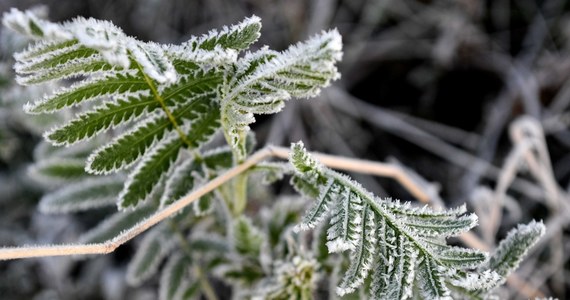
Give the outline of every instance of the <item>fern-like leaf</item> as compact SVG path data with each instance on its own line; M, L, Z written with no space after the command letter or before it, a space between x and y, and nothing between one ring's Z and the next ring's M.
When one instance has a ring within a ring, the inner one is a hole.
M220 78L214 75L201 78L183 80L180 85L172 86L165 93L164 99L165 103L170 105L170 117L162 111L158 111L140 122L131 130L118 137L113 141L97 150L89 157L86 169L90 172L98 174L104 174L122 169L131 165L147 153L154 144L166 137L167 133L176 131L176 127L172 122L173 118L179 125L186 120L193 120L196 124L190 126L195 130L199 130L194 136L196 138L188 138L185 142L189 142L191 147L199 147L219 126L219 109L213 98L212 88ZM152 104L151 108L158 108Z
M258 228L254 227L250 219L244 216L242 216L235 220L232 229L232 239L234 248L236 252L242 255L256 257L259 255L261 247L263 240L263 236Z
M301 185L304 181L298 177L294 177L293 184L296 188L297 191L306 196L311 197L319 196L316 202L304 216L300 224L295 226L295 231L307 230L313 228L321 222L328 214L330 205L332 205L339 195L339 188L333 179L329 179L326 185L322 186L321 191L310 190L306 191L305 188L309 188L313 185Z
M454 210L438 211L427 208L417 208L388 199L382 200L375 197L361 186L347 177L322 166L305 151L302 143L292 144L290 160L295 170L295 176L299 178L296 183L302 182L302 191L306 194L316 195L317 202L307 212L299 229L313 228L319 220L330 213L331 219L327 233L327 245L330 252L350 251L351 263L337 291L340 296L353 292L362 286L370 271L374 269L374 278L370 287L370 297L377 299L409 299L414 289L420 290L424 299L449 299L450 291L446 279L447 274L466 272L478 267L487 260L487 254L481 251L450 246L445 244L444 239L467 231L477 224L476 216L466 213L464 206ZM376 252L379 259L374 259Z
M327 245L330 252L340 252L348 250L353 251L355 250L362 230L361 225L362 221L360 212L363 208L362 199L346 187L340 194L337 203L331 208L332 216L330 222L330 226L327 232Z
M109 128L134 120L143 115L143 113L156 109L160 105L151 97L127 97L126 99L118 98L114 101L105 102L102 106L85 113L78 115L76 119L59 128L46 132L45 137L50 142L55 145L71 145L91 137Z
M511 273L519 264L530 248L536 244L541 236L545 233L545 228L542 222L533 221L528 224L517 225L517 228L511 230L503 241L502 240L485 265L481 267L481 270L491 270L504 277Z
M198 148L209 140L219 127L219 111L215 105L212 106L203 106L204 111L192 112L197 114L203 113L189 124L185 132L192 132L193 136L185 136L184 140L180 139L178 132L171 132L170 136L154 147L154 150L145 157L133 171L125 185L125 188L119 198L119 205L124 208L131 206L136 206L139 202L144 201L147 197L160 181L169 171L173 163L178 157L180 151L186 143L188 147Z
M107 75L100 79L93 79L74 85L69 88L65 88L33 104L27 104L24 108L29 113L49 113L66 107L73 106L85 101L101 98L107 96L123 94L130 95L143 92L147 90L147 84L138 76L133 72L123 72L113 75Z
M259 32L261 28L261 20L256 16L252 16L237 24L229 27L224 27L221 31L213 30L207 34L200 37L193 38L182 44L182 46L191 50L203 49L204 50L213 50L217 47L228 49L241 50L246 49L259 38L260 34Z
M397 236L395 231L382 220L377 227L378 237L378 257L375 264L376 266L370 290L370 295L372 299L408 299L412 294L413 281L416 275L416 263L418 254L418 250L410 246L410 241L403 236Z
M116 202L117 195L121 190L123 186L123 181L115 177L103 177L99 178L90 178L74 183L68 183L63 187L51 193L44 195L41 199L39 205L40 211L44 213L69 213L82 211L112 205Z
M53 158L46 159L35 164L30 167L29 173L32 178L42 184L48 186L58 185L63 183L67 183L71 181L77 181L83 178L87 175L84 170L84 162L82 159L53 157Z
M360 220L360 233L355 248L352 252L351 259L350 257L351 263L349 268L345 274L342 282L336 292L341 296L354 290L362 285L373 265L374 257L376 250L376 237L374 217L375 217L373 212L368 205L364 205L361 211Z
M3 16L3 25L31 38L40 39L47 38L57 40L65 40L71 37L69 33L56 24L39 19L30 11L22 12L14 8L12 8L9 13L5 13Z
M159 300L172 300L181 298L175 296L179 295L184 289L184 282L189 281L190 273L188 269L191 262L187 256L180 253L176 253L168 259L166 264L162 271L159 286Z
M154 275L158 270L159 265L164 258L169 254L176 244L176 236L170 231L161 226L153 229L150 233L145 236L140 246L137 250L134 257L130 262L127 269L127 280L131 285L136 286L140 285L143 281L148 279Z
M254 121L253 114L278 112L281 108L284 100L294 97L312 97L338 75L335 63L342 57L340 36L336 31L324 32L281 53L264 48L256 53L247 53L238 60L238 52L246 49L258 39L261 26L260 19L254 16L232 26L191 39L180 45L163 45L135 40L110 22L78 17L69 22L58 24L37 19L32 14L12 10L6 19L12 28L34 36L39 42L16 55L16 71L22 84L36 84L54 80L75 79L73 84L25 106L27 112L37 114L51 113L67 108L82 106L73 119L45 134L46 139L56 145L72 145L114 128L115 139L90 153L84 170L95 175L114 173L133 166L118 201L120 208L135 207L149 196L172 170L173 165L183 149L195 154L221 128L234 149L232 163L237 163L246 156L247 125ZM197 201L197 212L205 212L212 202L207 197ZM59 34L45 34L50 27Z
M445 285L443 272L435 260L425 255L421 255L419 260L418 269L418 274L416 277L416 281L424 299L445 300L452 300L450 296L450 292L446 285Z
M254 114L262 114L275 113L281 110L285 101L293 97L313 97L317 95L320 89L339 77L335 64L341 57L341 51L342 45L340 36L337 31L330 31L314 37L306 42L295 45L282 53L262 49L260 53L248 54L238 62L238 72L223 88L223 93L221 102L222 116L222 124L229 143L240 158L245 157L245 137L249 129L248 125L254 122Z

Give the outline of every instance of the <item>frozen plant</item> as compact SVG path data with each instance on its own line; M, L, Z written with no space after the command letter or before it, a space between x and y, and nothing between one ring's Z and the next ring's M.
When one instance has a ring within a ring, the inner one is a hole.
M340 272L343 276L335 290L323 294L343 296L357 291L373 299L422 299L484 298L512 272L529 249L545 231L541 222L533 222L515 228L493 253L448 245L446 238L461 235L477 225L477 216L467 212L465 206L448 210L439 210L376 197L350 178L329 169L307 152L302 143L293 144L290 150L268 146L252 154L254 140L249 125L255 121L255 115L279 112L290 98L312 98L339 76L336 65L343 55L341 37L336 30L323 32L282 52L273 51L266 47L254 52L243 52L259 38L260 19L253 16L236 25L193 38L179 45L162 45L129 37L110 22L81 18L62 23L52 23L38 18L31 13L13 10L3 16L4 25L36 40L34 44L16 55L17 82L25 86L71 79L74 83L26 105L24 109L31 114L50 114L64 110L72 115L71 119L44 133L45 139L57 148L42 145L32 173L40 181L60 184L61 188L45 195L38 206L45 213L73 213L116 204L120 210L83 235L80 245L16 247L0 249L0 259L63 255L76 255L108 253L148 229L128 267L127 278L132 285L139 285L161 271L159 293L161 299L184 299L203 295L209 299L221 297L214 284L230 287L236 297L239 291L252 290L241 297L317 298L317 280L325 280ZM300 201L284 198L290 203L271 206L265 218L247 213L249 177L262 176L267 183L286 176L292 176L291 183L307 199L316 199L302 217ZM228 146L213 149L210 142L217 133L222 133ZM290 164L263 162L269 156L286 157L290 153ZM348 258L332 253L348 252Z

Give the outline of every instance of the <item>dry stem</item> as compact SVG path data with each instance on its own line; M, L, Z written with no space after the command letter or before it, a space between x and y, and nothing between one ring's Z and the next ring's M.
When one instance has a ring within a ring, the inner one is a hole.
M194 191L185 197L158 211L147 219L112 239L101 243L78 245L67 244L63 245L29 246L13 247L0 249L0 260L4 260L37 257L98 254L109 253L151 227L176 213L191 203L242 173L259 162L270 157L275 157L287 159L289 155L289 149L281 147L267 146L258 151L242 163L232 168L225 173L220 175ZM332 168L394 178L422 202L429 202L429 195L424 191L398 166L357 159L352 159L322 154L313 155L325 165Z

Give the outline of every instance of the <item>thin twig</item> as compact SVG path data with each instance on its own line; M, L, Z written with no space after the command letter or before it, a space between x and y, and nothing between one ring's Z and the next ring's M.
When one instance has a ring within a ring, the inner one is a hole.
M183 198L160 210L142 222L112 239L102 243L79 245L58 245L13 247L0 249L0 260L4 260L37 257L99 254L106 254L111 252L121 245L132 239L156 224L166 219L196 200L237 176L264 159L274 157L285 159L289 158L289 149L281 147L267 146L254 154L242 163L232 168L225 173L215 178ZM399 182L421 201L425 202L429 201L429 195L411 180L402 169L392 165L369 161L322 154L314 154L323 164L332 168L394 178Z

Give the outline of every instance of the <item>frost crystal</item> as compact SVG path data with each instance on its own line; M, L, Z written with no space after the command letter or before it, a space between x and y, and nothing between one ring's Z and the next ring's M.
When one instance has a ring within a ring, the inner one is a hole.
M131 64L127 52L127 44L131 41L122 31L110 22L97 20L91 18L87 19L79 17L72 21L70 26L70 30L74 36L83 45L90 48L98 50L109 63L120 66L126 69Z

